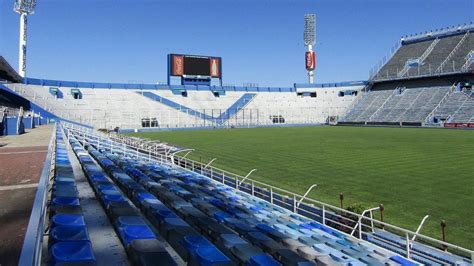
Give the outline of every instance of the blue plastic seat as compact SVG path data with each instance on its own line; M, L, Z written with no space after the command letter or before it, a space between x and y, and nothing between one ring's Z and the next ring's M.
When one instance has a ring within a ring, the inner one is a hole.
M91 175L90 178L93 182L97 182L108 181L108 180L104 174L100 173L95 173Z
M59 242L53 245L50 249L51 260L53 265L72 263L95 263L96 260L93 251L92 247L90 242L84 241L80 241L78 242Z
M141 203L145 200L150 199L156 199L156 198L153 194L145 192L141 192L143 193L138 193L138 195L134 198L140 203Z
M146 225L146 224L142 217L138 216L120 216L119 218L118 216L116 223L118 227L121 227L135 225Z
M265 254L260 254L262 255L257 255L250 258L245 264L245 265L250 266L275 266L282 265L279 263L271 257Z
M52 226L85 226L85 222L83 217L82 215L66 214L57 214L52 217Z
M183 219L179 218L165 218L164 220L166 228L167 227L189 227L189 226Z
M50 239L51 243L53 243L65 241L88 241L90 240L88 234L87 228L82 226L57 226L53 228L52 228L50 232Z
M195 262L199 265L204 266L218 265L233 264L231 260L216 248L214 247L200 247L202 248L197 248L195 251L195 255L191 257L191 263Z
M394 256L390 257L390 260L395 261L395 262L401 264L399 265L408 266L414 266L419 264L410 261L405 258L402 257L397 255L398 256Z
M260 232L249 232L247 236L248 236L248 238L252 243L259 244L260 242L271 241L272 239L264 234Z
M63 205L76 206L80 206L80 203L78 198L74 197L54 197L52 200L52 205Z
M97 188L99 191L108 190L113 190L118 191L117 187L115 185L111 184L107 184L102 185L98 185Z
M104 195L103 197L104 203L105 205L109 205L112 202L126 202L126 199L121 195Z
M147 225L129 225L131 226L126 226L119 228L119 231L123 241L125 245L127 245L132 241L138 239L153 239L157 237L155 235Z
M100 192L103 196L110 195L120 195L118 196L122 195L122 193L116 189L115 190L113 189L109 190L101 190Z
M222 244L228 249L229 249L237 245L246 244L248 244L248 242L241 238L236 234L221 234L219 238Z
M159 220L161 221L165 219L166 218L180 218L177 215L168 209L163 209L159 210L156 210L158 211L154 212L154 216Z
M191 235L189 236L185 236L182 241L182 245L184 246L188 253L188 256L194 256L195 252L198 248L209 247L214 247L213 244L203 237L198 235Z

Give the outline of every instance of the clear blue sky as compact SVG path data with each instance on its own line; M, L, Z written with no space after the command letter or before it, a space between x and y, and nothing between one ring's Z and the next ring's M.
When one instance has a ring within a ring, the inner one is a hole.
M79 0L38 0L36 13L29 17L29 28L27 76L51 79L115 82L142 82L149 83L166 80L166 54L171 53L185 53L222 56L223 60L224 83L239 85L248 82L271 86L290 86L296 82L305 82L303 32L303 14L308 13L317 13L317 59L316 82L331 82L367 79L369 69L388 53L393 44L403 35L474 21L474 0L254 0ZM19 16L11 10L14 0L0 0L0 52L17 70Z

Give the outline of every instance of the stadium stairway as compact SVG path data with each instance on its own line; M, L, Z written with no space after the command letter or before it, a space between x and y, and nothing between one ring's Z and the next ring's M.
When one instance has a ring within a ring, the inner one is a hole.
M228 120L235 115L251 101L256 95L256 93L247 93L243 94L240 98L222 113L217 117L212 116L198 111L180 104L151 92L143 91L138 93L143 96L163 104L192 116L196 116L200 119L204 119L218 124L224 124Z
M197 174L142 160L133 157L134 151L122 153L110 150L104 142L99 146L97 140L82 137L68 131L71 143L96 191L96 195L102 202L132 260L138 263L143 254L139 252L142 244L131 245L137 239L144 245L148 242L154 242L153 246L159 246L161 242L148 240L160 238L165 239L181 258L190 264L209 265L218 262L222 264L272 265L308 265L316 263L323 265L343 264L348 265L416 265L400 256L349 236L306 218L294 214L287 210L223 185ZM170 255L162 251L160 255L169 259ZM102 169L90 164L95 161L99 164Z

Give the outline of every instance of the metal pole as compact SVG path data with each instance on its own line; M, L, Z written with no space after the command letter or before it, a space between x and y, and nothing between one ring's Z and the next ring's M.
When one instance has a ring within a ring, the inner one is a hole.
M414 236L413 236L411 241L413 242L414 241L421 230L426 220L428 219L430 215L425 215L418 227L416 231Z
M212 160L207 163L204 167L205 168L206 168L213 162L218 158L213 158Z
M410 240L409 235L408 233L404 233L406 234L406 256L409 260L410 258Z
M238 184L239 187L250 175L251 174L258 169L252 169ZM237 178L236 179L237 181Z
M306 197L311 190L315 187L317 187L317 184L313 184L306 192L297 204L297 206L298 208L301 203Z
M446 242L446 225L447 225L445 220L442 220L440 224L441 225L442 233L442 241L445 242ZM445 245L443 245L443 249L446 253L447 249L447 246Z
M339 197L340 199L340 208L343 209L343 203L344 197L343 193L340 193Z
M381 223L382 221L381 227L383 231L384 229L384 223L383 225L384 221L384 206L385 205L381 204L379 206L381 218Z
M21 77L25 77L26 75L26 56L27 48L26 50L27 32L27 14L25 13L20 13L20 33L19 38L20 36L19 47L19 73L18 73Z

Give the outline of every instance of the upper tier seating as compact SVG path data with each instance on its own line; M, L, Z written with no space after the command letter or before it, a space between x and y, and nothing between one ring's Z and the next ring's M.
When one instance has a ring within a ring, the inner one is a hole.
M373 80L379 80L428 75L433 75L441 73L449 73L463 71L462 67L466 61L466 56L474 48L474 37L472 32L465 31L451 35L411 42L402 44L396 52L374 76Z
M404 67L407 61L407 60L420 57L426 50L431 44L433 40L419 42L403 45L399 49L392 57L378 72L375 79L380 79L397 78L399 73Z

